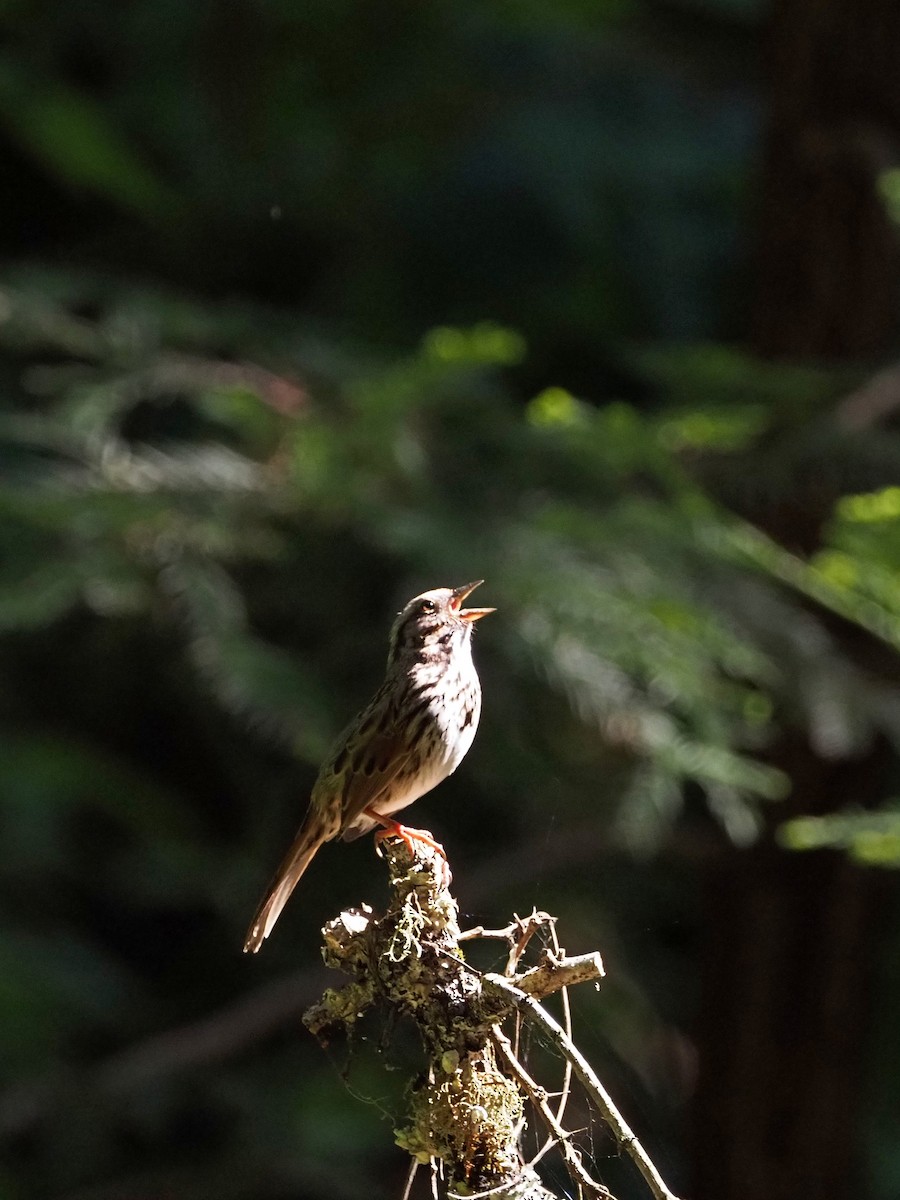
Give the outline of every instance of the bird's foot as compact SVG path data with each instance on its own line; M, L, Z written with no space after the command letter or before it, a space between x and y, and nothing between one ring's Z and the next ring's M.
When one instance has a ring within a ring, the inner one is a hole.
M436 853L442 861L443 884L446 888L452 879L446 853L442 845L435 840L425 831L405 826L391 819L378 815L376 818L383 827L375 832L376 848L385 838L395 837L404 842L411 854L415 854L413 843L417 841L426 845Z
M385 827L375 832L375 840L379 843L386 838L395 837L403 841L412 853L414 841L419 841L430 847L446 861L447 855L442 845L435 840L425 831L407 827L397 822L383 820Z

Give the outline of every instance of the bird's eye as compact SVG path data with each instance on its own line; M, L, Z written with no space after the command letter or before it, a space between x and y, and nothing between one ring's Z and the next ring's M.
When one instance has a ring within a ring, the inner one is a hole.
M424 600L420 606L420 611L424 614L432 614L437 611L435 603L430 600Z

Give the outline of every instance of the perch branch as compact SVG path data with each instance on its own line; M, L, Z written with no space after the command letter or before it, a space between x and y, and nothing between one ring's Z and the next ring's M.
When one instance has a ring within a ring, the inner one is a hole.
M377 1006L413 1019L420 1031L429 1066L421 1084L412 1092L406 1123L396 1132L397 1143L419 1162L441 1160L447 1172L448 1195L501 1200L552 1200L530 1163L524 1163L520 1145L525 1100L530 1100L570 1166L574 1180L604 1199L609 1194L587 1173L561 1122L564 1100L573 1074L646 1180L656 1200L675 1200L570 1036L537 1001L578 982L601 980L605 971L599 953L565 956L553 934L538 963L516 973L530 940L541 927L553 929L554 919L542 912L516 919L505 929L471 931L471 935L498 934L510 945L505 975L480 973L462 960L457 905L449 890L444 862L417 841L412 848L390 838L383 846L390 873L391 900L383 916L364 905L346 911L325 927L325 963L349 974L353 980L338 991L330 989L303 1017L308 1028L324 1041L353 1027L366 1011ZM554 1115L547 1096L520 1063L508 1038L496 1031L501 1021L511 1018L537 1020L567 1063L562 1101Z

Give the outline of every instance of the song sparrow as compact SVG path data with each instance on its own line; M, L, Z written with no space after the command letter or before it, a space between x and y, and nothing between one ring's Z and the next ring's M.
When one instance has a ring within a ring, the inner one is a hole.
M471 654L473 624L493 608L462 608L462 603L483 580L456 588L438 588L411 599L398 616L391 630L386 678L372 700L341 735L320 771L313 789L306 817L251 923L243 950L256 952L269 934L293 890L322 843L339 836L348 841L382 825L382 835L423 840L440 852L440 847L421 831L407 829L389 816L424 795L455 770L472 744L480 716L481 691Z

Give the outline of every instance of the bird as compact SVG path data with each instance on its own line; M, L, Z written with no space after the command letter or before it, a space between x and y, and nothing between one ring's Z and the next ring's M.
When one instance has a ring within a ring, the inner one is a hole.
M496 609L461 607L483 579L454 588L440 587L412 598L396 617L391 629L385 679L373 698L340 735L323 764L312 789L307 814L257 910L247 933L243 951L256 953L271 932L293 890L323 844L339 836L348 841L377 828L376 840L390 836L422 841L443 855L443 849L422 831L401 825L390 815L413 803L455 771L473 743L481 713L481 686L472 658L472 636L476 622Z

